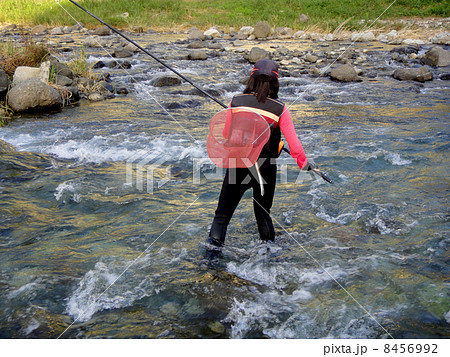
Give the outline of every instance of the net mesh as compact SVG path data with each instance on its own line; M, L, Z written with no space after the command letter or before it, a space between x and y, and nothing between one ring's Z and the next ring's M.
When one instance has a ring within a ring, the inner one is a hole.
M213 163L219 167L226 168L247 168L253 166L257 160L263 147L270 138L270 127L266 120L259 114L250 110L237 107L238 108L228 108L217 113L212 119L210 125L210 131L207 142L207 148L208 154Z

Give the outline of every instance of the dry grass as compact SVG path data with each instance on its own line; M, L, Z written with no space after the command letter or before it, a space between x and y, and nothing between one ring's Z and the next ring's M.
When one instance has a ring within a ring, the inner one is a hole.
M23 41L19 44L10 42L0 44L0 67L11 77L12 77L17 67L22 66L39 67L42 62L50 55L49 49L45 46L41 44L37 44L29 37L23 37Z

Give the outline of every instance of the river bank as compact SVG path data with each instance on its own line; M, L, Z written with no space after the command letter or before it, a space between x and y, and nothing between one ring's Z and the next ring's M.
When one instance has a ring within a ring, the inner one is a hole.
M159 34L164 40L171 41L176 45L185 45L189 52L170 59L204 60L229 54L239 54L250 63L255 63L259 58L270 57L279 62L282 68L295 67L298 73L325 76L344 81L360 80L359 74L363 73L365 65L370 62L366 49L361 52L352 48L354 43L361 43L386 46L401 46L393 49L392 60L404 64L406 69L393 76L400 80L416 80L420 82L433 79L431 72L424 67L419 71L410 69L421 64L444 67L449 63L449 55L445 48L450 42L450 32L442 30L448 27L450 19L406 20L409 27L415 26L415 31L404 29L399 31L378 29L361 32L352 32L337 30L333 33L323 33L304 31L293 32L290 28L272 28L266 22L260 22L254 26L245 26L236 31L232 28L228 33L215 26L205 31L193 28L181 33L175 30ZM89 30L79 25L50 28L40 25L29 29L12 24L0 26L0 39L4 42L12 43L16 46L28 36L41 45L45 46L55 57L65 61L77 56L80 51L84 54L85 48L100 49L110 53L112 60L107 64L111 68L117 67L127 71L132 66L129 60L139 52L138 48L119 37L106 27ZM84 94L83 98L96 101L128 92L127 88L115 88L104 81L109 77L100 77L98 85L89 78L74 78L73 73L64 69L63 72L56 70L60 86L55 89L67 94L67 98L76 98L67 103L78 102L80 92ZM153 29L146 32L141 28L134 28L135 32L124 31L138 41L146 35L158 35ZM178 84L179 80L172 77L159 80L157 86ZM12 106L15 112L42 107L39 103L33 107L20 105ZM429 48L433 45L445 46L430 54L421 52L421 47ZM348 64L345 69L334 69L344 74L333 74L331 66ZM105 62L90 63L93 70L105 67ZM8 82L2 76L1 91L4 95ZM24 100L20 98L9 98L10 103L20 103ZM46 97L31 100L32 103L49 101ZM28 90L21 94L26 98L37 90ZM54 95L54 103L60 106L63 101ZM329 51L325 50L336 45L341 46ZM447 73L442 73L441 79L449 77ZM48 70L44 82L49 80ZM81 86L72 84L80 82ZM37 77L42 78L42 72Z

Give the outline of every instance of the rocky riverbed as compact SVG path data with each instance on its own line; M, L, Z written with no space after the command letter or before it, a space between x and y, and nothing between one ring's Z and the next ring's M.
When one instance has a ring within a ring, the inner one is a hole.
M413 21L402 31L377 29L360 32L336 31L332 33L297 31L284 27L272 28L265 22L226 31L216 27L203 31L193 28L184 32L174 32L158 33L152 30L144 31L141 27L123 33L152 52L159 44L172 44L179 49L177 55L164 53L161 60L173 62L179 60L204 61L213 58L239 55L242 61L253 63L262 58L269 57L280 63L282 77L317 76L327 76L332 80L347 82L358 81L384 76L392 76L397 79L423 82L435 79L448 80L449 76L447 69L450 63L450 44L449 19ZM105 27L89 30L80 25L51 28L40 26L25 28L15 25L4 25L0 27L0 37L2 41L21 42L24 36L31 36L37 42L49 47L53 56L39 68L19 67L13 78L8 78L0 68L0 96L6 96L9 107L16 113L31 111L51 111L83 100L98 101L129 93L129 88L119 83L113 83L106 69L129 71L138 56L146 56L135 46ZM78 77L64 64L80 54L87 53L86 58L93 70L89 78ZM181 83L177 76L164 74L152 79L153 86L160 87L177 85ZM89 61L90 56L97 56L102 52L106 60Z

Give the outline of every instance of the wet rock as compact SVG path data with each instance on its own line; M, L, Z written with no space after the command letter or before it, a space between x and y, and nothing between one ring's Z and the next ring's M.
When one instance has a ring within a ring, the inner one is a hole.
M181 84L181 81L179 77L174 75L160 75L150 82L153 86L158 87L173 86Z
M52 68L56 75L59 75L67 77L71 79L74 79L75 77L73 73L67 65L59 62L55 59L50 60L50 61Z
M428 51L424 56L422 60L422 64L429 65L439 67L444 67L450 65L450 51L444 49L440 47L434 47Z
M10 144L0 139L0 154L2 154L14 152L16 151L14 147Z
M119 48L114 50L113 57L120 58L126 58L134 56L132 52L127 50L123 48Z
M70 103L74 103L79 101L80 99L80 95L79 90L77 86L71 86L66 89L71 93L70 102Z
M207 55L205 51L199 50L194 50L188 54L188 59L193 60L205 60L207 59Z
M117 68L122 69L129 69L133 66L132 65L130 62L126 61L121 61L123 62L116 62L116 64Z
M104 95L105 92L108 92L113 93L114 91L114 87L109 83L105 81L99 81L97 85L99 90L102 95Z
M254 27L254 30L253 35L258 39L263 39L267 38L270 34L271 30L271 28L269 24L263 21L259 21Z
M93 35L102 36L107 36L111 35L111 31L108 27L104 26L98 28L93 31Z
M100 93L96 92L89 94L88 99L93 102L97 102L102 101L105 99Z
M0 68L0 97L4 96L6 93L8 89L9 83L8 75Z
M207 45L208 49L213 49L223 51L225 49L224 46L220 43L211 43Z
M129 91L126 87L118 87L116 90L116 94L122 95L126 95L130 92Z
M306 14L302 13L299 17L299 21L302 23L306 23L309 21L309 17Z
M57 85L64 86L68 86L72 85L73 81L73 80L65 76L59 75L55 75L54 79L54 83Z
M439 77L440 80L450 80L450 73L444 73L446 74L441 74Z
M407 54L408 55L412 53L416 53L417 54L420 48L414 45L410 45L408 46L402 46L393 48L390 52L393 53L403 54Z
M333 79L344 82L359 81L363 80L358 76L357 72L354 67L349 64L344 64L339 66L332 69L330 73L330 77Z
M34 26L31 30L31 34L36 35L42 35L47 34L48 31L46 27L42 25L36 25L38 26Z
M196 40L192 42L187 45L187 48L192 49L199 49L204 47L203 41L197 40Z
M54 36L57 35L62 35L66 34L64 32L63 27L55 27L57 28L53 28L50 32L50 34Z
M40 110L60 108L62 104L62 100L58 91L36 78L31 78L14 86L8 93L7 96L9 106L16 112L21 112L33 110Z
M87 37L87 38L82 41L84 42L82 42L85 47L98 48L99 48L106 45L104 44L106 44L104 40L97 37Z
M102 68L106 66L104 62L103 61L99 61L95 63L92 67L93 69L97 69Z
M395 79L400 80L412 80L416 81L421 82L429 81L433 79L433 75L429 70L427 67L423 66L422 67L416 68L410 68L398 69L394 71L393 76Z
M248 55L245 57L243 57L249 61L249 62L254 64L255 63L259 60L264 58L268 58L269 56L268 52L265 50L261 48L257 47L253 47Z
M197 29L193 29L189 31L188 38L190 40L201 40L201 41L205 40L205 36L203 32Z
M124 46L124 50L129 51L135 53L139 52L141 50L138 47L131 43L129 43Z
M318 61L318 57L312 54L309 53L305 55L304 59L306 62L315 63Z
M357 42L367 42L376 40L376 38L373 32L369 31L367 32L353 34L351 37L351 40Z
M199 107L203 105L202 102L201 102L197 100L187 100L189 101L180 102L176 102L170 103L166 105L166 108L171 110L178 109L192 108Z

